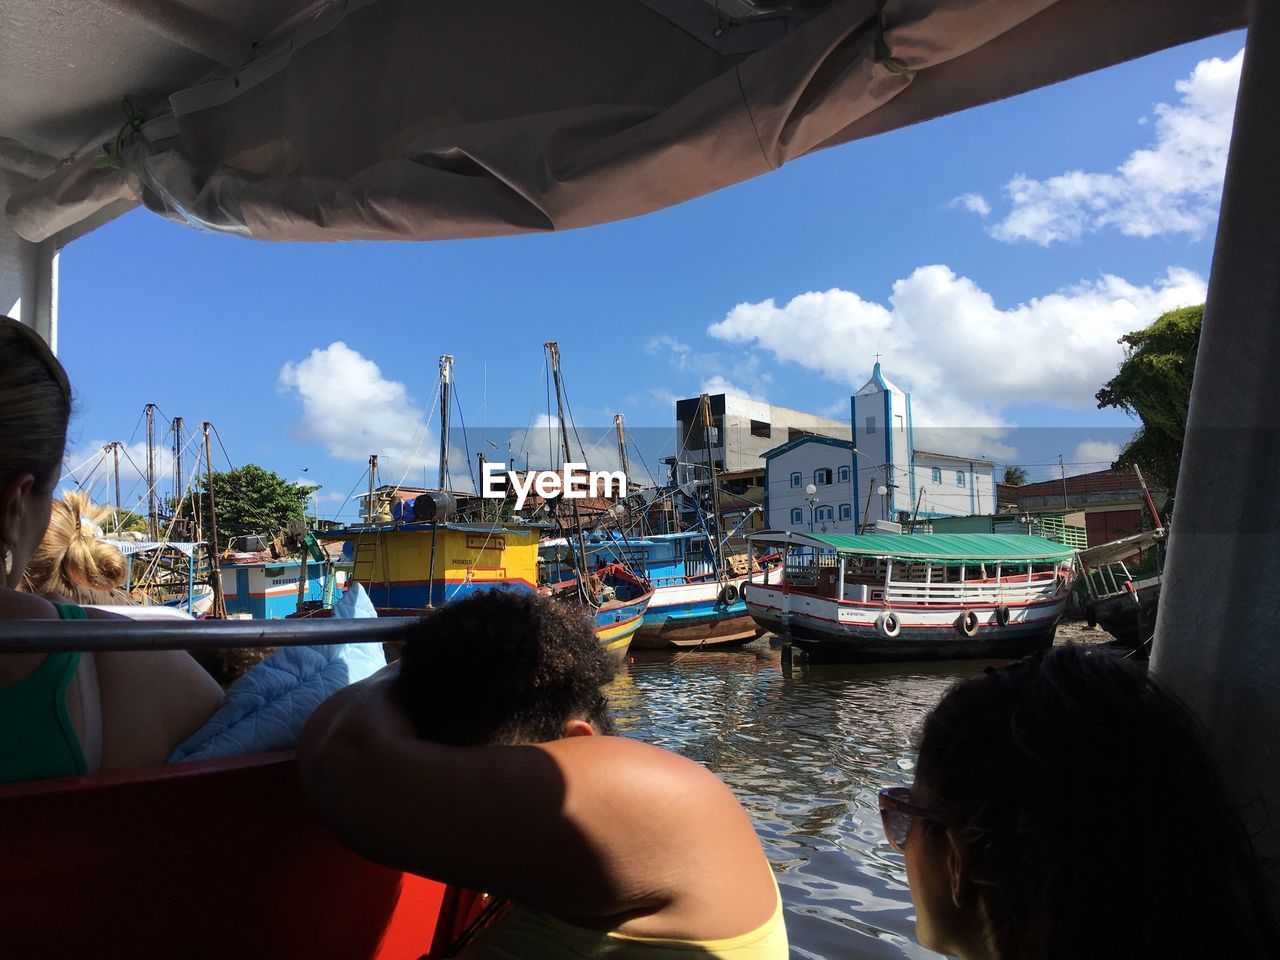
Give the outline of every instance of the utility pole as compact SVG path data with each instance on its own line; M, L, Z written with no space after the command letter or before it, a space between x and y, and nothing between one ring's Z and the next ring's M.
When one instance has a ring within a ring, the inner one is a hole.
M1063 489L1063 497L1064 513L1069 508L1068 501L1068 495L1064 464L1062 455L1060 453L1058 457Z
M156 485L155 416L156 404L148 403L144 408L146 423L146 477L148 502L147 529L148 540L154 542L158 540Z
M216 509L213 471L211 465L210 422L206 421L202 423L206 470L206 479L210 511L210 574L213 597L212 615L216 618L225 619L227 615L220 568L220 552L216 522Z
M453 361L453 355L440 355L440 407L441 423L438 488L443 492L447 490L449 481L448 466L450 419L450 394Z

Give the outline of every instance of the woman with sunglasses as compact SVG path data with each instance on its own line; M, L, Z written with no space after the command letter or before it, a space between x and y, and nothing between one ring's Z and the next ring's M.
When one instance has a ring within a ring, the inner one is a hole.
M1144 674L1109 653L1065 646L953 686L925 720L913 786L882 789L879 806L890 846L904 854L921 945L966 959L1037 960L1077 958L1280 958L1280 937L1251 846L1192 715Z

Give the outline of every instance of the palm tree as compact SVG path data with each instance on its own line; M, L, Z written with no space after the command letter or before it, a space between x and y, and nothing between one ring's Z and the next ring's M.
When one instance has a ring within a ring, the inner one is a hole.
M1007 485L1020 486L1026 483L1028 478L1026 470L1019 466L1006 466L1004 472L1003 483Z

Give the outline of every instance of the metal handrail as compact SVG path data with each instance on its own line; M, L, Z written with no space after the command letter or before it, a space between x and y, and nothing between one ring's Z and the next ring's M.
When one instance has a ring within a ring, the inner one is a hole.
M197 650L397 641L405 639L409 631L422 621L416 616L360 619L305 619L270 621L237 620L169 621L15 619L0 621L0 653L18 653L74 651L89 652L173 650Z

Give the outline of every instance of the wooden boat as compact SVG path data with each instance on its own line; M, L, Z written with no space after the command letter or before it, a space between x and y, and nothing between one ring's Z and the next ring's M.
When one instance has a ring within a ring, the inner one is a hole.
M624 659L654 595L653 587L620 563L599 569L585 578L585 590L580 590L577 578L556 583L545 588L549 595L557 597L569 603L581 604L591 618L596 636L602 648L614 659Z
M1139 649L1154 637L1167 532L1163 529L1156 529L1083 550L1078 554L1085 594L1085 611L1088 624L1100 626L1122 646Z
M958 535L843 535L766 531L749 537L752 546L786 551L782 583L747 582L745 592L748 610L761 627L790 638L814 660L848 661L1020 656L1050 645L1070 595L1073 578L1073 550L1033 536L989 534Z

